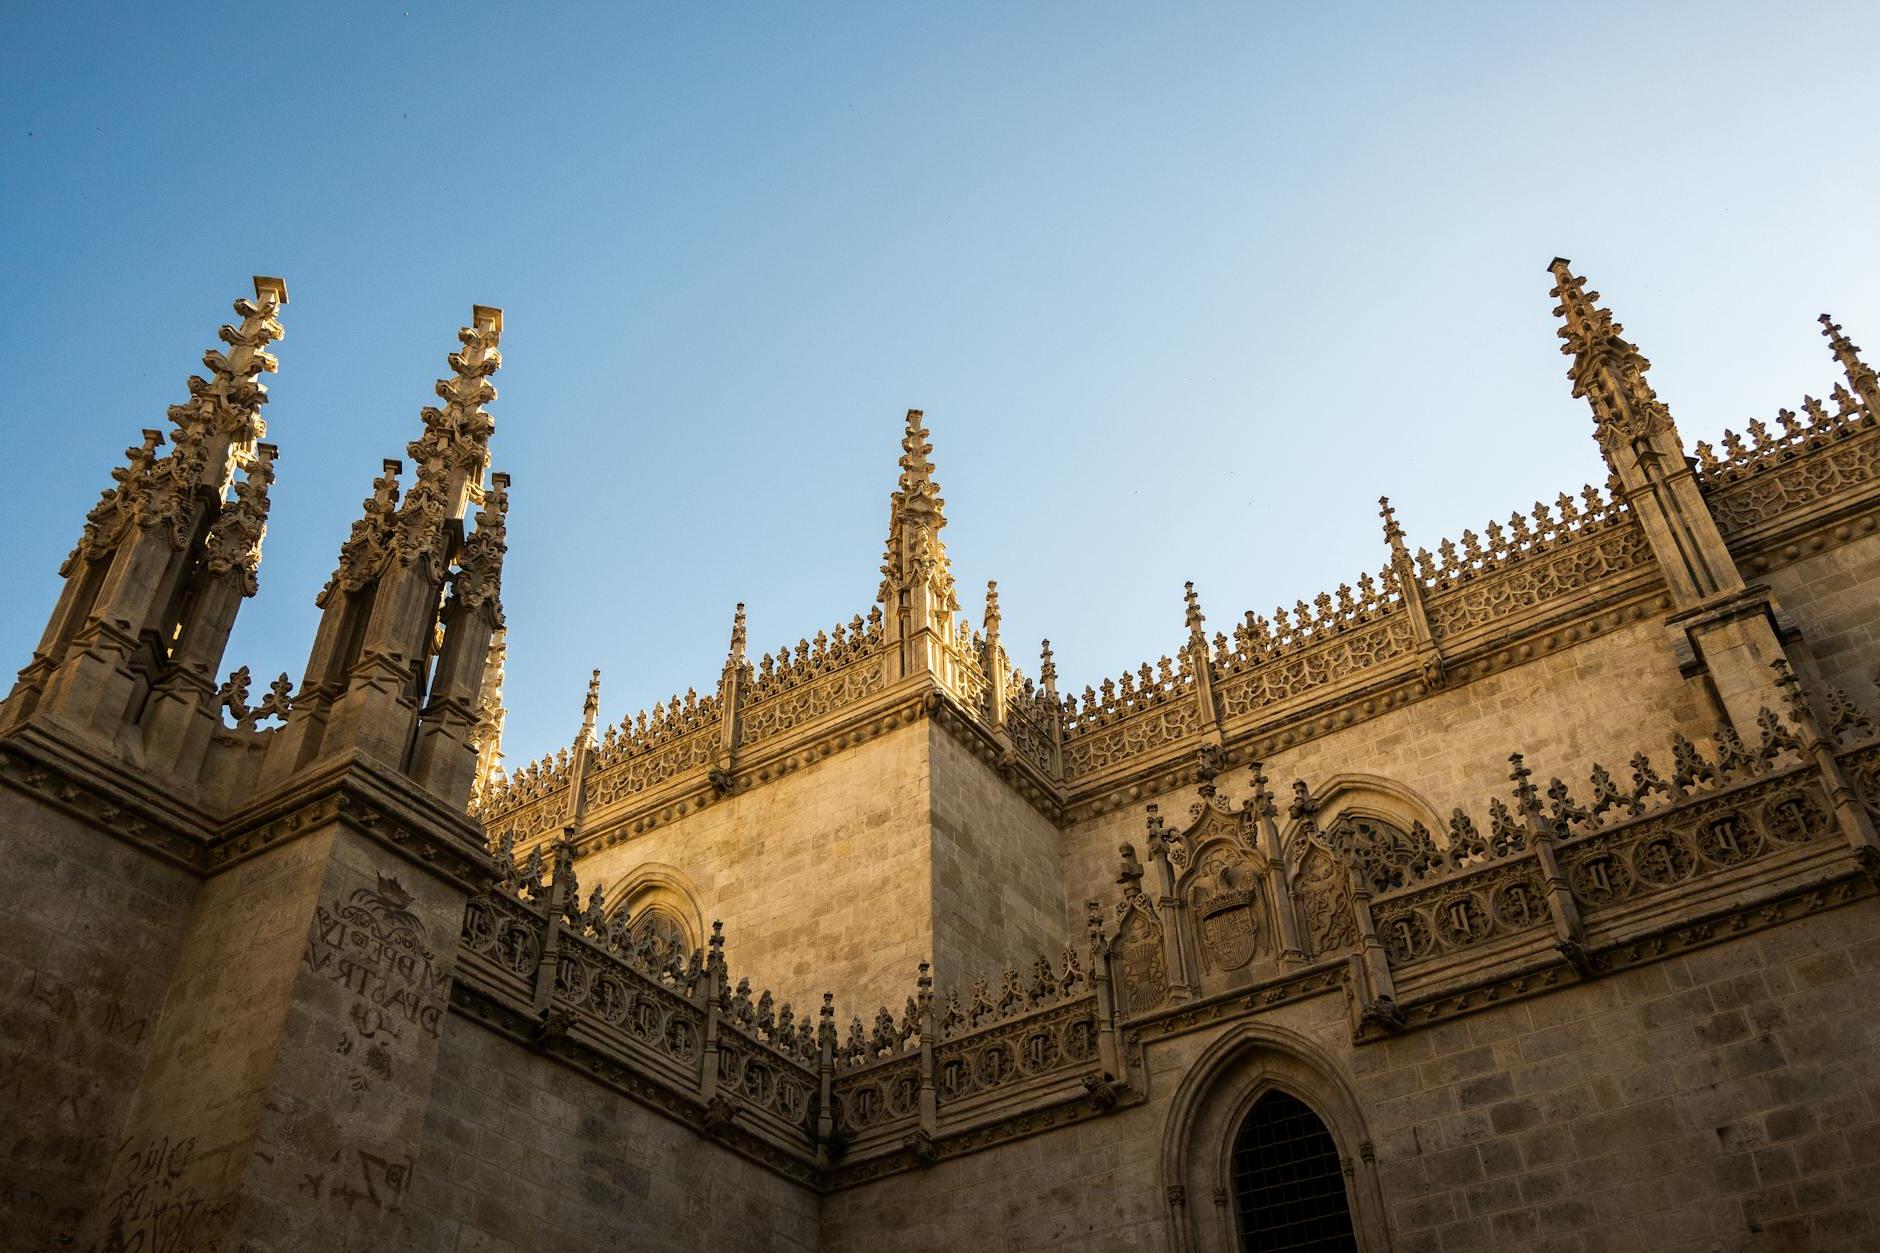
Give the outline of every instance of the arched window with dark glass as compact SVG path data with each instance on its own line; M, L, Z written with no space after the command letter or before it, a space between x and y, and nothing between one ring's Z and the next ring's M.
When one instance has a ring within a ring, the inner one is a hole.
M1244 1253L1355 1253L1357 1247L1340 1157L1335 1142L1323 1122L1308 1106L1289 1094L1274 1089L1258 1099L1235 1138L1231 1166L1231 1182L1241 1244Z

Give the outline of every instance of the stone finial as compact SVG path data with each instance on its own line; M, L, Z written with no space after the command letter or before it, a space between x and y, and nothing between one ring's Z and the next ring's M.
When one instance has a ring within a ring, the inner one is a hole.
M1651 365L1635 346L1622 337L1623 327L1597 303L1600 293L1585 291L1585 279L1572 275L1569 261L1556 257L1548 267L1557 282L1551 292L1560 302L1553 312L1565 322L1556 334L1563 340L1561 351L1574 359L1568 373L1575 398L1585 398L1593 410L1595 434L1609 460L1616 448L1672 430L1669 412L1644 378Z
M1131 897L1140 892L1140 886L1144 872L1134 845L1125 840L1119 846L1119 870L1116 882L1124 889L1125 897Z
M1293 798L1288 808L1288 816L1295 820L1303 821L1310 827L1314 825L1316 814L1319 808L1319 802L1311 795L1309 787L1303 779L1295 779L1292 784Z
M988 580L987 585L984 618L984 630L987 638L996 640L1002 623L1002 618L996 580Z
M1264 820L1276 817L1278 812L1269 784L1269 780L1264 771L1264 763L1258 758L1249 763L1253 794L1250 806L1256 817Z
M818 1045L832 1048L838 1043L838 1036L833 1005L833 992L824 991L819 1016L817 1035Z
M141 512L154 485L152 472L160 460L156 450L166 442L160 430L147 428L142 431L142 444L125 450L126 464L111 470L113 486L103 492L100 499L87 514L80 540L59 570L61 576L70 575L80 563L101 558L121 539L126 529Z
M348 538L342 543L335 571L315 599L316 606L324 608L335 590L347 593L357 592L379 572L387 555L400 497L400 477L404 464L396 459L383 459L380 474L373 480L372 495L363 502L361 516L354 520Z
M904 434L902 442L901 473L896 500L903 513L908 516L921 518L936 531L945 525L944 504L933 476L935 467L930 458L932 447L921 410L909 409L906 413Z
M598 719L601 673L600 668L594 668L591 673L584 699L581 729L576 742L590 747L594 744Z
M1054 699L1056 695L1057 670L1055 666L1054 657L1049 639L1044 639L1041 645L1040 682L1045 692Z
M1205 642L1203 630L1205 620L1193 582L1189 581L1184 584L1185 610L1185 624L1192 639L1201 639Z
M922 411L910 408L907 412L899 463L901 470L896 490L891 498L890 523L883 561L881 603L893 607L900 591L920 584L929 586L938 599L930 611L936 615L958 612L959 606L950 567L939 533L946 524L943 500L933 476L932 447Z
M406 449L417 467L417 480L400 505L393 549L401 562L423 560L430 563L434 573L441 576L446 553L448 523L462 517L481 482L488 460L488 444L495 422L484 407L498 395L489 378L501 367L500 342L503 324L502 310L480 305L473 307L472 325L458 330L461 348L447 357L452 375L437 381L434 391L445 404L422 409L424 433Z
M739 666L745 659L747 643L746 608L742 601L736 604L728 651L727 665Z
M233 308L241 321L221 326L218 336L228 350L210 349L201 357L209 377L193 376L187 381L190 399L169 408L167 416L173 427L170 453L155 462L140 506L140 515L149 522L166 522L174 548L187 548L195 532L203 487L219 499L225 496L235 469L251 460L254 443L266 435L266 425L259 413L269 397L258 376L278 370L278 360L265 349L285 336L276 314L286 302L285 282L277 278L256 277L254 299L235 300Z
M1379 515L1383 522L1383 533L1394 559L1408 561L1408 556L1404 534L1395 517L1395 512L1387 495L1379 497Z
M1860 349L1842 333L1842 327L1824 312L1818 319L1823 327L1823 335L1828 339L1832 352L1843 367L1850 386L1871 412L1880 413L1880 379L1873 368L1860 357Z

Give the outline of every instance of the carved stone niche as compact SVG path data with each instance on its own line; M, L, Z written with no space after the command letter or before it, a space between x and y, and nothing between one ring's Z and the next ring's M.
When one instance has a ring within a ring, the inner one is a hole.
M1244 813L1206 804L1199 807L1195 823L1170 843L1184 852L1184 867L1175 887L1191 942L1187 947L1204 996L1247 984L1272 969L1278 947L1268 875L1268 862L1256 846L1253 826Z
M1302 833L1288 848L1288 860L1293 867L1289 882L1300 920L1300 939L1308 958L1316 958L1354 947L1359 937L1347 866L1315 831Z
M1421 826L1426 831L1441 829L1429 804L1421 796L1394 781L1377 776L1352 774L1331 777L1312 796L1312 815L1295 819L1283 838L1290 891L1299 919L1300 940L1309 959L1349 950L1357 945L1358 931L1347 861L1338 851L1340 843L1365 838L1393 872L1407 871L1408 853L1415 843L1407 833ZM1395 850L1407 850L1403 858Z
M1151 905L1139 898L1123 901L1113 948L1117 961L1119 1012L1125 1016L1139 1015L1161 1007L1169 998L1170 981L1165 952L1163 928Z

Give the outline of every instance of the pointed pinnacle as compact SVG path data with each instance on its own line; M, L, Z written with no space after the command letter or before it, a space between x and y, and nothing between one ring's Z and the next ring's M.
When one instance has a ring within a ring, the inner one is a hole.
M745 604L739 601L735 608L729 648L729 660L733 663L744 660L747 644L747 636Z
M597 668L592 671L583 705L583 714L580 741L589 743L593 741L598 715L601 671Z
M1850 342L1843 333L1843 327L1832 319L1832 315L1824 312L1817 319L1823 327L1823 334L1830 342L1831 347L1838 357L1844 352L1856 355L1859 351L1858 347Z
M944 525L942 511L944 502L939 498L937 485L933 480L934 465L929 457L933 450L924 423L924 412L918 409L909 409L906 414L906 426L902 442L903 454L899 462L902 472L899 484L904 506L936 515L934 525Z
M1380 496L1379 501L1380 508L1379 515L1384 524L1384 535L1387 543L1395 554L1404 552L1404 533L1396 521L1394 509L1387 496Z
M1055 693L1057 674L1049 638L1042 640L1041 651L1040 680L1047 692Z
M1860 349L1843 334L1841 325L1834 322L1829 314L1825 313L1818 317L1834 355L1841 364L1854 391L1869 408L1880 406L1880 382L1874 369L1860 357Z
M1192 637L1201 634L1205 619L1200 608L1198 596L1195 591L1195 584L1189 580L1185 585L1185 623Z
M997 636L1002 622L1002 618L996 580L988 580L984 621L984 630L987 637Z

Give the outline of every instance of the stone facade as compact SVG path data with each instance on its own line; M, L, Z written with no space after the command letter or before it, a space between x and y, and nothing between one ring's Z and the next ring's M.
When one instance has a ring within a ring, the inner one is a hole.
M477 306L403 467L388 460L341 549L305 672L255 697L245 667L220 678L233 617L255 587L277 452L260 417L287 288L260 278L162 433L146 432L85 522L45 634L0 711L0 819L17 867L0 911L1 1220L24 1249L1130 1249L1206 1253L1261 1245L1263 1173L1314 1161L1326 1221L1360 1249L1866 1249L1880 1240L1880 1047L1868 1008L1880 991L1880 718L1868 687L1880 662L1880 382L1835 323L1822 324L1845 384L1692 455L1613 318L1561 260L1550 266L1574 392L1587 400L1610 478L1428 550L1413 547L1384 501L1380 567L1313 599L1214 632L1192 585L1174 653L1071 694L1046 648L1032 677L1005 651L995 584L977 626L964 619L924 417L908 413L876 604L795 645L752 659L740 606L717 678L614 726L600 726L598 673L570 747L512 771L501 764L506 477L487 468L502 312Z

